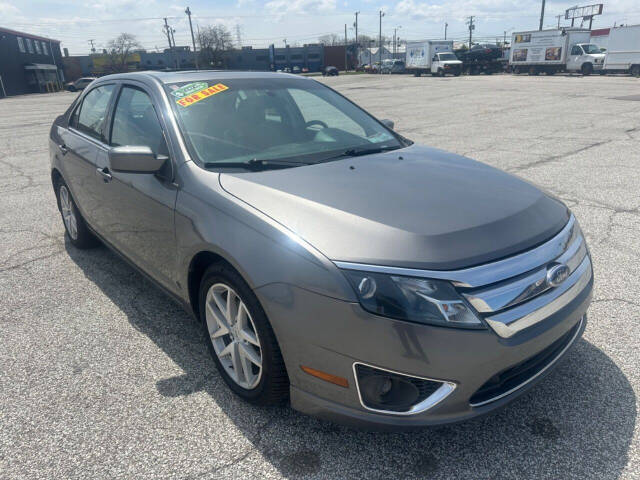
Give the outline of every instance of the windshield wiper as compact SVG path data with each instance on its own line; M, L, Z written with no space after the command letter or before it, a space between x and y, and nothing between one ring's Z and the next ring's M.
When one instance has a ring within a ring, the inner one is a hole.
M264 160L252 159L245 162L204 162L204 168L240 168L253 171L259 171L271 169L277 169L290 168L309 164L308 162L271 160L266 159Z
M366 155L384 152L399 149L403 146L383 146L381 147L374 147L352 148L346 150L336 155L331 156L323 159L318 162L323 162L337 159L347 157L353 157Z

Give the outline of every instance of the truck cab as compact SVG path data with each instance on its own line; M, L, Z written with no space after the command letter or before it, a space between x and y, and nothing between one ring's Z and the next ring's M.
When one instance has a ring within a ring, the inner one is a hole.
M438 52L432 57L431 68L431 75L445 76L447 74L452 74L456 76L459 76L462 70L462 63L453 52Z
M585 75L589 75L595 71L603 71L605 55L598 46L592 43L579 43L571 46L567 60L566 69L569 71L575 71L580 72Z

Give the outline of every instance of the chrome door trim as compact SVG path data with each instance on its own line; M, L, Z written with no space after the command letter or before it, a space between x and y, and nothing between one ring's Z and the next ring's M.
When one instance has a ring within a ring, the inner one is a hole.
M457 270L429 270L376 265L339 261L333 261L338 268L350 270L356 270L377 273L447 280L451 281L456 287L478 287L508 279L546 264L563 254L579 232L575 218L572 214L565 227L554 237L538 247L505 259L469 268Z
M476 403L470 403L470 407L479 407L498 400L507 396L522 388L534 380L541 375L558 361L571 346L575 341L580 333L586 316L586 313L579 321L576 331L571 339L567 344L547 365L534 375L522 383L499 395L490 399Z

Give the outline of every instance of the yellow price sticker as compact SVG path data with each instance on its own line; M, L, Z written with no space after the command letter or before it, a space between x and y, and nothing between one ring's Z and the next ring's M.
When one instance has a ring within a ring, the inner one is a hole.
M194 104L202 100L211 96L227 90L230 88L221 83L217 83L219 84L214 85L188 95L175 101L181 106L186 107Z

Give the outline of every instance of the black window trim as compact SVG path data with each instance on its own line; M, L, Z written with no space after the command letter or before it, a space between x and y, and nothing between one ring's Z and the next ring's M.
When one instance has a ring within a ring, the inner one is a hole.
M125 87L132 88L141 91L147 95L151 101L152 106L154 110L160 126L168 154L170 169L170 173L166 176L166 180L170 182L174 180L177 167L173 149L173 145L170 140L170 135L167 134L167 128L165 120L158 108L157 102L152 93L144 83L128 79L123 79L116 82L117 88L110 102L108 114L105 121L106 131L106 137L107 143L104 145L107 150L111 148L111 136L115 112L121 93Z
M106 149L109 149L108 145L105 141L107 137L105 135L105 128L108 121L115 97L114 93L118 92L118 82L114 81L101 83L88 90L84 91L69 116L68 126L70 131L81 136ZM107 112L101 130L101 139L98 139L78 129L74 122L75 115L78 113L87 95L96 89L102 87L109 85L114 85L115 89L107 105L106 110Z

